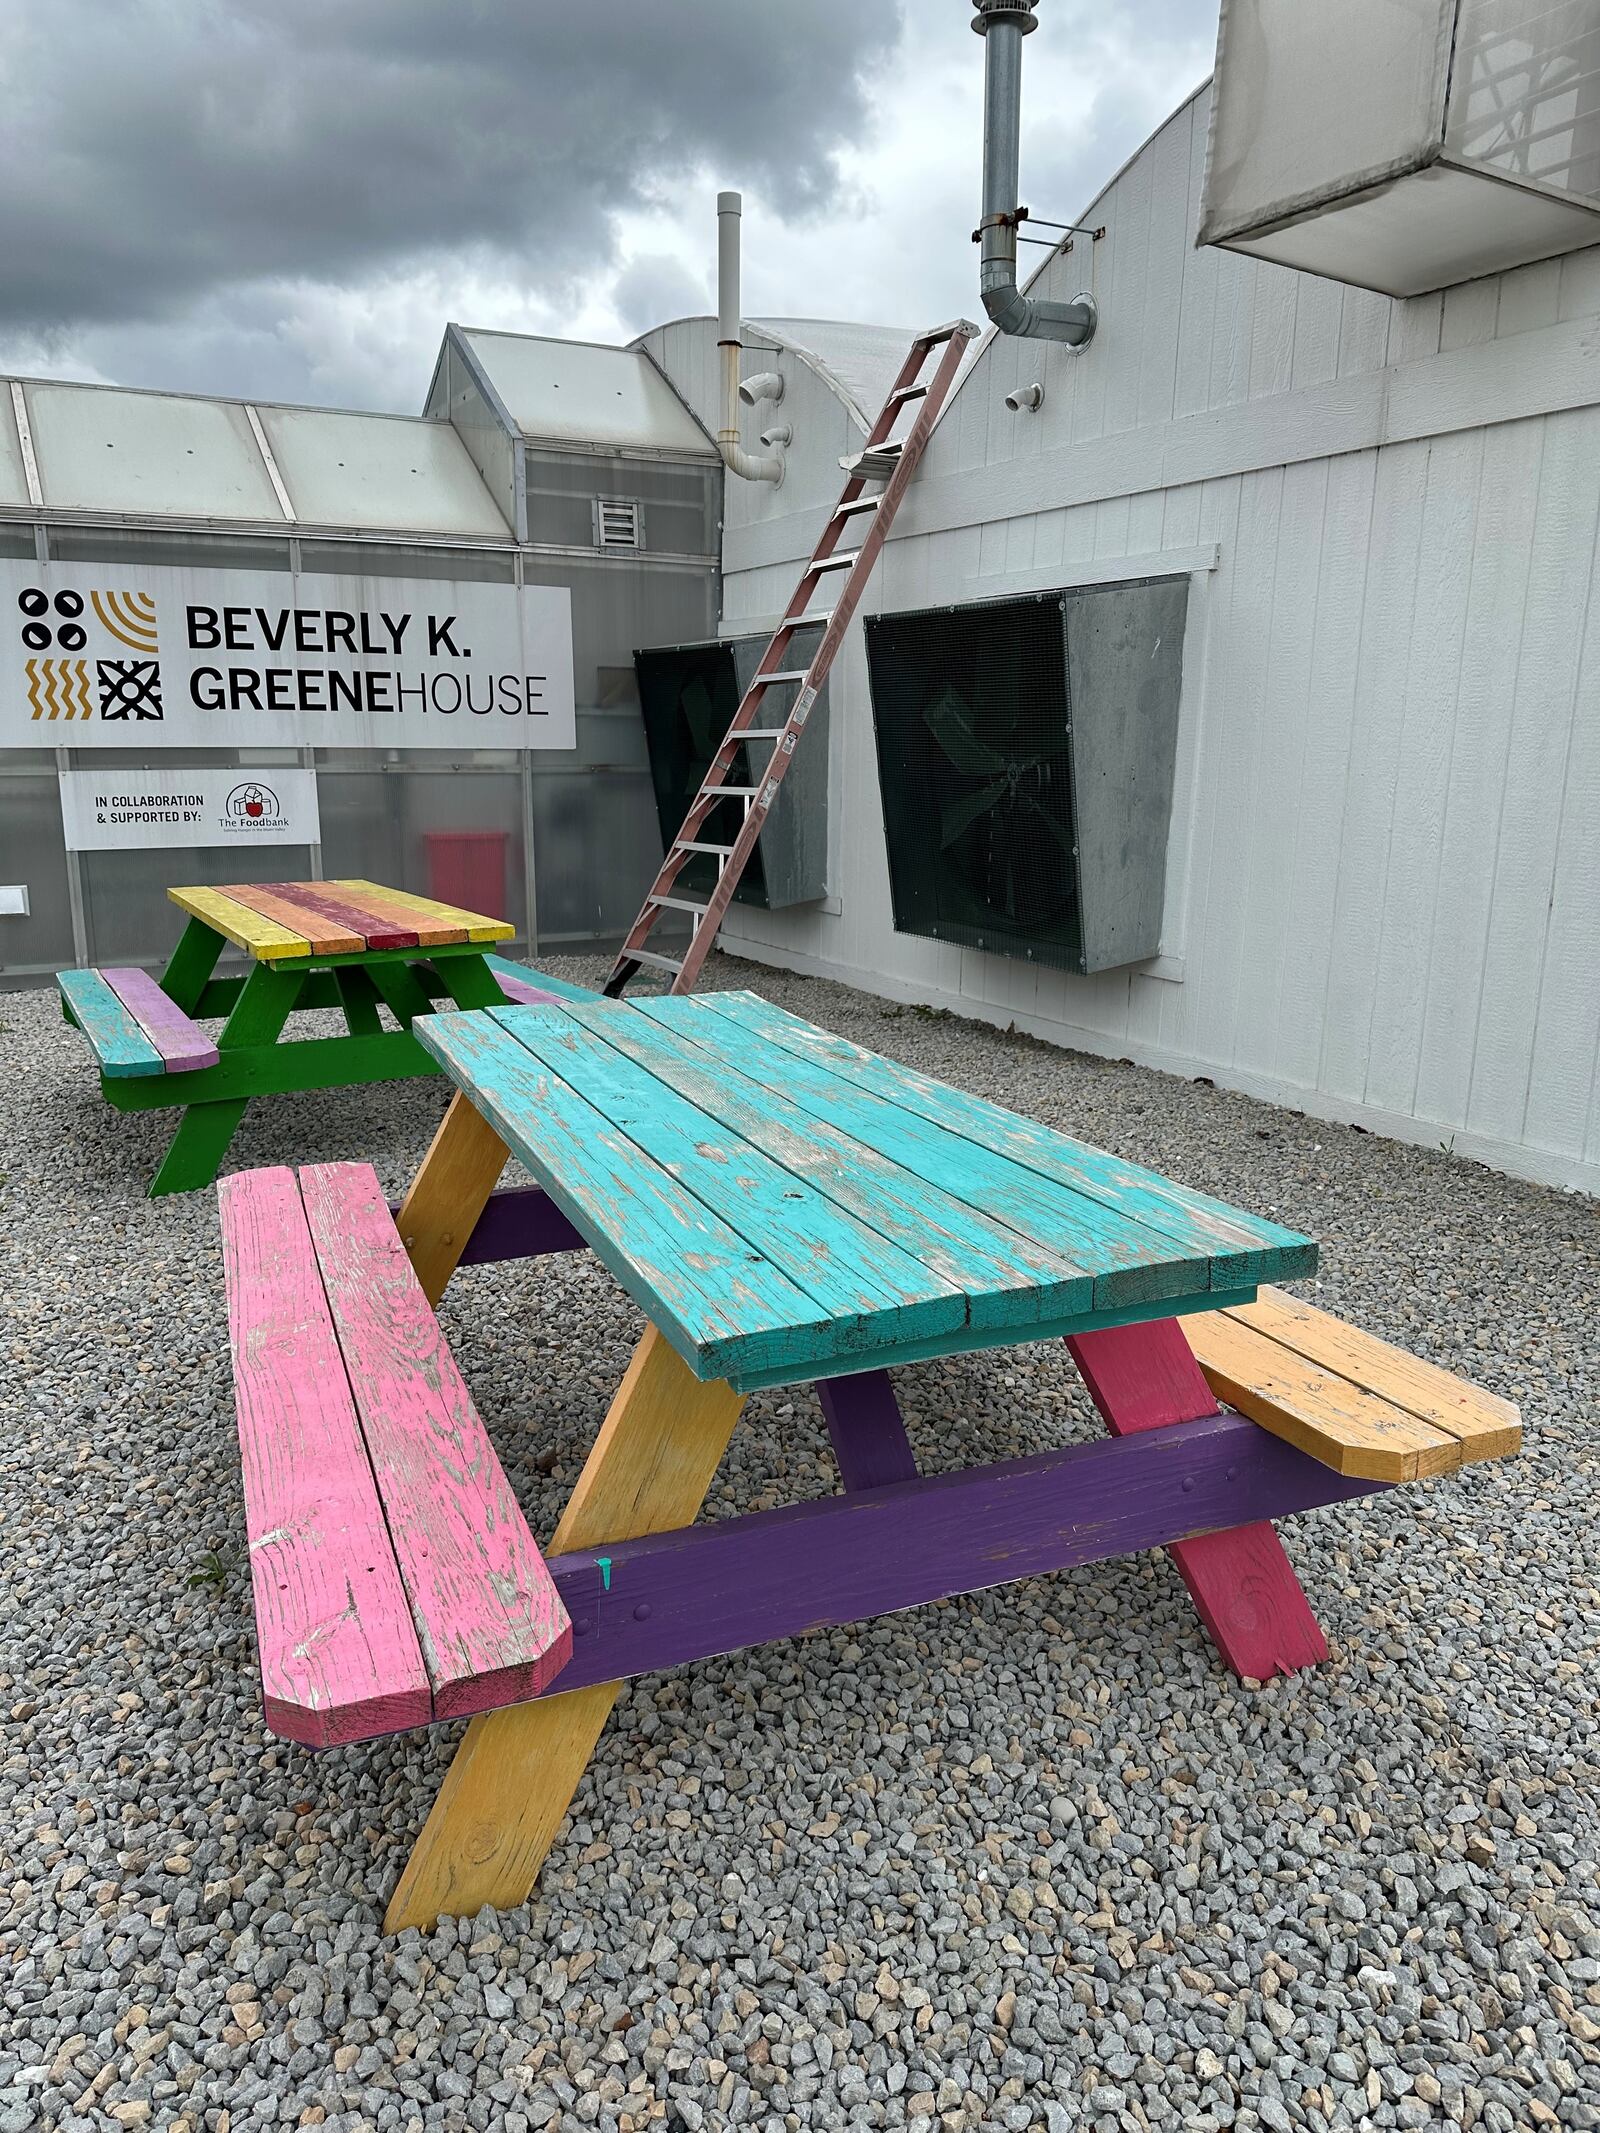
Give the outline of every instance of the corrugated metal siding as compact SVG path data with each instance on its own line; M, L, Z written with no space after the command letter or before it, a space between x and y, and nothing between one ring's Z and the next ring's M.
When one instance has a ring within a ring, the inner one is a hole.
M1600 492L1600 252L1584 253L1404 304L1192 245L1206 120L1205 97L1181 109L1083 219L1107 224L1104 243L1053 263L1041 292L1066 297L1093 277L1103 308L1102 333L1085 357L1030 343L991 341L951 404L867 601L908 608L1005 592L1126 562L1132 574L1217 543L1220 563L1193 580L1161 960L1086 980L893 934L859 630L835 667L833 868L839 912L736 913L726 945L1228 1084L1458 1150L1532 1176L1600 1189L1600 601L1594 597ZM820 452L773 496L730 481L724 627L779 610L837 474ZM657 356L692 400L703 384L705 351L684 343ZM1003 393L1034 376L1046 386L1040 416L1012 416ZM1091 500L1050 505L1076 484Z

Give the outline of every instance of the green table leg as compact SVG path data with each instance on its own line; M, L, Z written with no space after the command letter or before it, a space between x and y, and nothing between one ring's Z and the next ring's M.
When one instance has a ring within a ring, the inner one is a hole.
M186 1111L150 1188L150 1198L212 1184L249 1099L238 1098L191 1105ZM305 973L289 973L260 962L253 966L218 1041L219 1053L275 1045L299 997Z
M403 962L385 962L365 966L365 971L402 1028L409 1031L413 1018L433 1012L433 1002L411 969Z
M507 998L482 956L440 958L433 967L445 991L459 1008L470 1009L505 1006Z
M358 966L339 967L334 973L339 999L351 1036L378 1035L382 1029L378 1004L378 994L370 974Z
M199 919L191 916L159 980L162 989L186 1015L194 1016L225 945L223 937Z

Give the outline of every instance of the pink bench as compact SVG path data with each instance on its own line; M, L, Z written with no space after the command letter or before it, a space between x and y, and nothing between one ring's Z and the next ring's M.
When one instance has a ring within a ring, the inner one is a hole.
M327 1747L532 1699L568 1663L573 1627L405 1252L371 1166L340 1164L234 1174L218 1186L251 1569L267 1724L275 1734L314 1747Z

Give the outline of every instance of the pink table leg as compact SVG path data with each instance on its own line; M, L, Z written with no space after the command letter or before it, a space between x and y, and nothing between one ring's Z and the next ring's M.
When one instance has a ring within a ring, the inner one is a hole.
M1237 1674L1260 1680L1318 1663L1328 1656L1326 1641L1271 1524L1259 1521L1174 1544L1168 1551L1225 1661ZM1126 1325L1067 1339L1067 1345L1110 1432L1118 1436L1181 1424L1219 1411L1177 1319Z

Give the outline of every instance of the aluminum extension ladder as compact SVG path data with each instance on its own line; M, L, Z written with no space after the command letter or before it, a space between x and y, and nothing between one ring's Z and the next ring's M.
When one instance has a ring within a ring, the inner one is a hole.
M843 463L849 478L797 585L790 607L772 636L603 988L607 997L619 997L644 965L670 974L670 993L687 994L696 983L908 486L977 327L959 319L916 338L861 451ZM681 961L644 946L665 911L690 913L692 937ZM717 861L717 882L707 902L673 892L681 868L696 854L711 854ZM772 751L756 783L745 787L728 783L741 746L769 742ZM705 833L713 811L732 799L742 803L742 824L731 845L710 841ZM796 631L820 623L826 626L808 666L786 669L782 661ZM825 576L845 572L835 605L823 615L805 612ZM786 717L777 723L764 703L770 691L794 686L794 699ZM839 541L859 517L868 521L860 546L840 553ZM900 440L890 436L904 409L920 401L912 427ZM929 377L923 376L932 351L944 350ZM869 483L883 483L879 493L867 493Z

